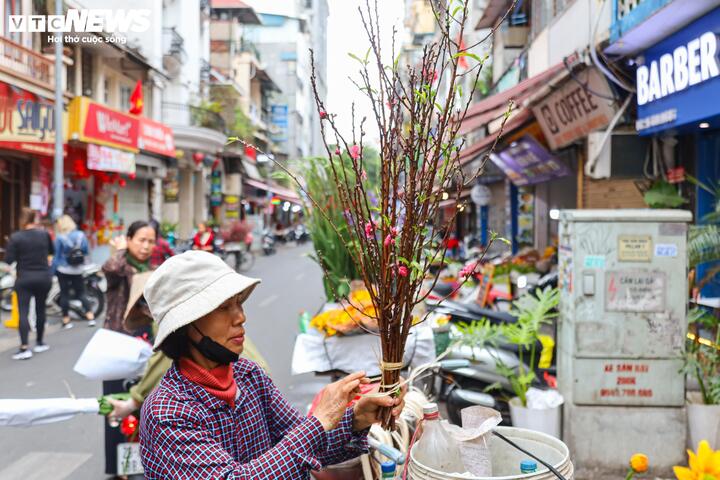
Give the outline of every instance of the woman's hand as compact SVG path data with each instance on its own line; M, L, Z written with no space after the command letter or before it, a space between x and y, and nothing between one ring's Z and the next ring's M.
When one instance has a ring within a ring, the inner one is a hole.
M380 421L378 417L379 410L383 407L394 407L392 411L393 417L398 417L402 411L405 403L404 398L407 391L407 385L402 385L400 395L396 397L390 395L379 397L363 397L355 404L354 409L353 430L358 431L363 430ZM376 393L379 389L375 388L372 393ZM404 382L401 376L400 382Z
M134 412L140 408L140 406L134 399L130 398L127 400L117 400L112 398L108 398L108 402L113 406L113 410L107 417L112 418L123 419Z
M127 248L127 239L124 235L120 235L111 239L108 243L112 247L116 250L126 250Z
M359 385L369 383L369 379L366 378L364 372L356 372L340 380L329 385L324 388L323 393L313 415L320 421L325 431L329 431L335 429L345 413L349 402L353 400L359 391Z

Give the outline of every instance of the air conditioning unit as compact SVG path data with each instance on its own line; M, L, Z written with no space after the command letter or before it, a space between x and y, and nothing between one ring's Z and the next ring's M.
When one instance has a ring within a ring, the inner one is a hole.
M587 162L591 162L595 159L594 164L584 171L587 175L595 179L614 177L639 178L643 176L643 168L650 153L650 137L641 137L634 131L616 131L601 145L606 132L600 131L588 134L587 151Z

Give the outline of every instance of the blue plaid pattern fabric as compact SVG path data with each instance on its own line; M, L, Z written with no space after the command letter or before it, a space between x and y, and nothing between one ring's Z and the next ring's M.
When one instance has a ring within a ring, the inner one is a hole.
M144 402L141 413L140 436L142 462L147 480L254 479L308 479L310 470L351 459L367 451L367 431L352 432L353 410L348 408L338 428L326 433L316 417L304 417L285 400L275 385L260 367L248 360L241 359L232 366L238 390L235 408L231 407L182 375L175 364L167 372L157 388Z

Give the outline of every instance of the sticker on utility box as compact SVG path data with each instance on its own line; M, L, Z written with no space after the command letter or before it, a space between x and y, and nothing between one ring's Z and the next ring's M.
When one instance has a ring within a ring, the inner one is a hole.
M678 248L676 244L655 244L655 257L678 257Z
M652 243L652 237L648 235L647 236L639 235L618 235L618 259L622 262L650 262L653 256Z
M623 271L607 271L605 277L605 310L619 312L665 312L666 294L666 276L664 272L652 271L625 270Z
M586 255L584 258L584 267L590 269L604 269L606 264L605 256L601 255Z

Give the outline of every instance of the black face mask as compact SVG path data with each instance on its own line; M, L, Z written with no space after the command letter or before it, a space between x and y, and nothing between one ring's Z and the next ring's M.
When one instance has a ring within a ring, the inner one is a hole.
M207 359L222 365L227 365L238 360L239 358L239 354L232 351L203 334L193 323L192 325L202 336L200 342L194 342L188 335L188 339L193 346Z

